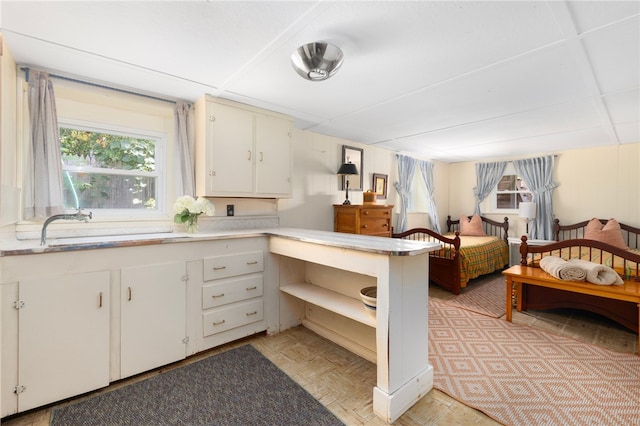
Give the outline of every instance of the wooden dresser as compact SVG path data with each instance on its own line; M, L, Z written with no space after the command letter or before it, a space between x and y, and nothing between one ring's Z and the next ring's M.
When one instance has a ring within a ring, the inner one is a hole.
M378 236L387 237L391 237L392 229L391 221L393 205L363 204L365 205L334 205L334 231L338 232Z

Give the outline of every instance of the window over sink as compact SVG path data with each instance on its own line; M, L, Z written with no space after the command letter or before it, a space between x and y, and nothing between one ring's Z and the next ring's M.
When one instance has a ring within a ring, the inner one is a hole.
M159 135L114 128L98 128L86 124L66 122L60 120L59 129L62 161L64 197L65 208L72 209L80 208L114 210L112 209L157 210L159 170L162 148L164 144L163 138Z

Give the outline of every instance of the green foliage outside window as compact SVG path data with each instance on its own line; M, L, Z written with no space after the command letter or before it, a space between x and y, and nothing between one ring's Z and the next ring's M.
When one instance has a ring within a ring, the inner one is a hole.
M146 139L114 134L67 128L60 128L60 142L63 170L65 208L156 209L156 140Z

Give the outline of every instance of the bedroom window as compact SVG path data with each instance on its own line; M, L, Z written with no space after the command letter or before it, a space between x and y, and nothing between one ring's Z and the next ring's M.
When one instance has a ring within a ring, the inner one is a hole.
M496 186L490 197L492 204L492 211L504 213L517 213L519 208L520 202L532 201L533 197L525 181L516 174L515 169L511 163L508 164L503 176Z
M164 141L157 135L137 133L135 131L112 128L96 128L96 126L77 124L60 121L59 130L61 150L65 209L102 209L104 213L116 213L140 211L147 213L158 210L159 178L159 155L162 151Z

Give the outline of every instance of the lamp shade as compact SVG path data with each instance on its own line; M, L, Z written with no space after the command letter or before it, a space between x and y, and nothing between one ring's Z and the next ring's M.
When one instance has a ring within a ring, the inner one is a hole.
M319 41L305 44L297 48L291 56L291 63L296 72L302 77L311 81L323 81L335 74L343 62L343 52L336 46L323 41Z
M339 175L357 175L358 171L356 165L350 162L341 165L337 173Z
M525 218L526 219L534 219L536 216L536 203L532 202L522 202L520 203L519 204L519 217Z

